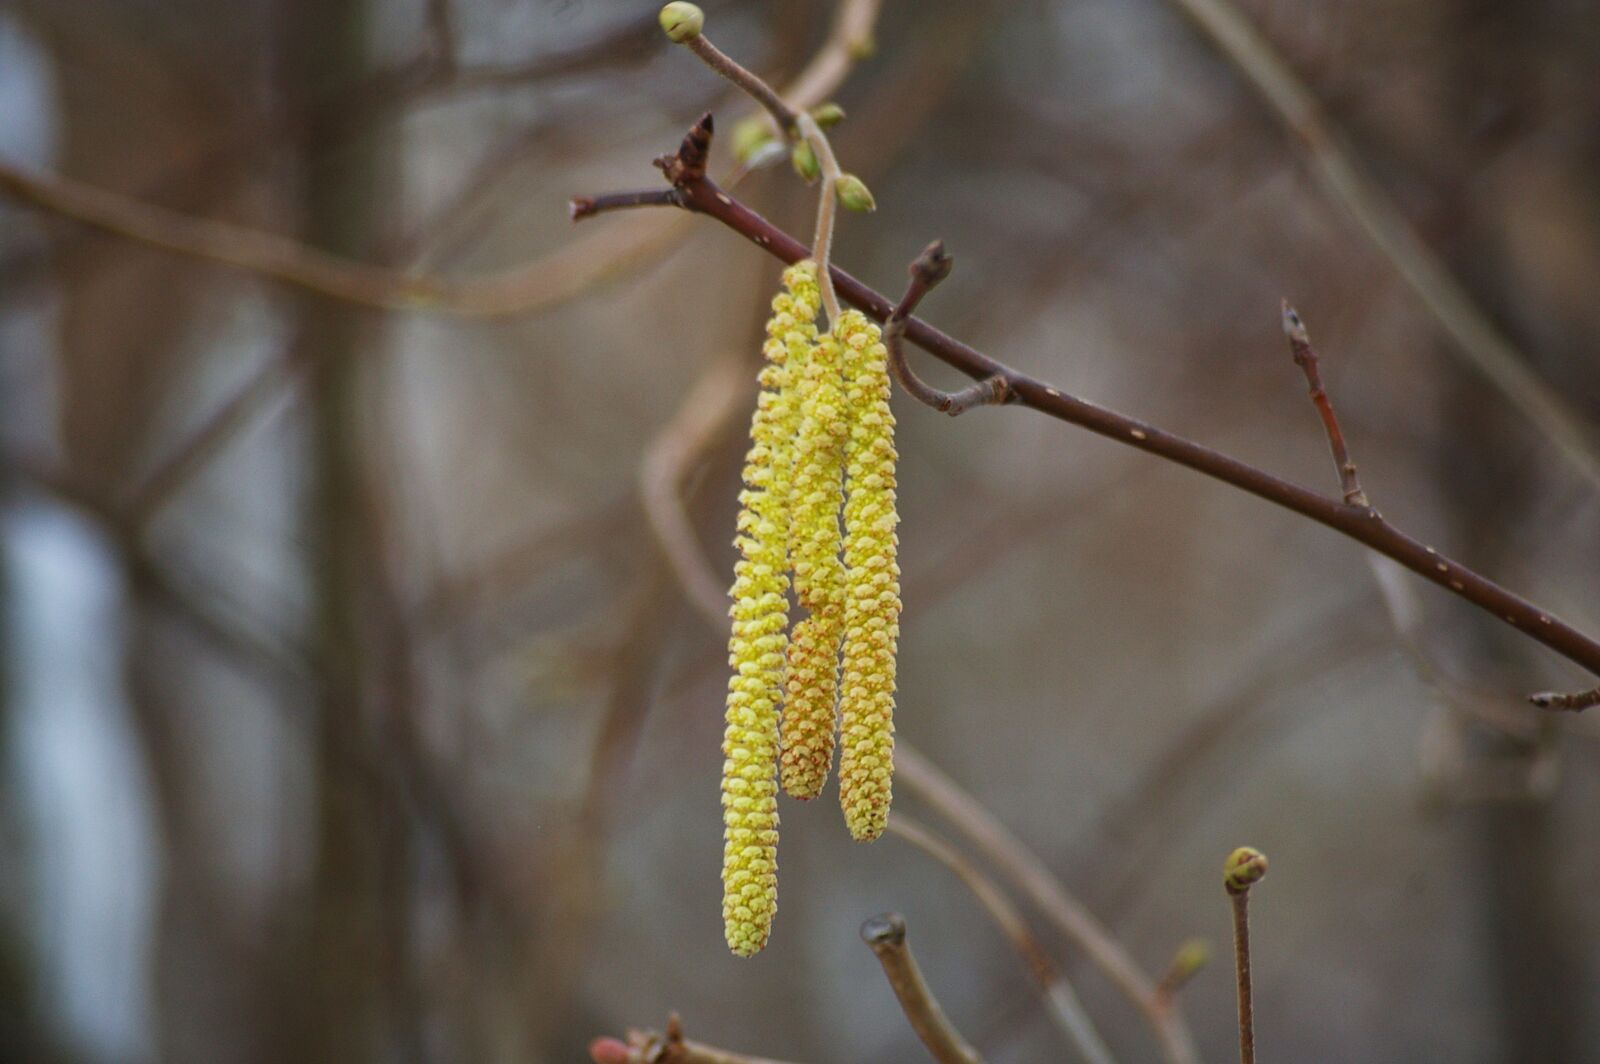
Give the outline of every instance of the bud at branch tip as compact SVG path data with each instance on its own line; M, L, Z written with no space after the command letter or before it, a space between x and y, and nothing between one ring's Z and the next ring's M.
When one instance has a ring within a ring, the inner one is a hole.
M675 43L685 43L699 36L704 27L704 13L696 4L676 0L663 6L659 14L659 21L662 29L670 40Z
M1231 853L1224 864L1224 884L1229 894L1240 894L1248 891L1250 887L1265 876L1268 866L1267 858L1259 851L1249 847L1240 847Z

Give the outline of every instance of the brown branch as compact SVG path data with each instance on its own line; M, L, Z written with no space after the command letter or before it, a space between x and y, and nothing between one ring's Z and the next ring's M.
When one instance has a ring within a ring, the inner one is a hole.
M1008 401L1012 394L1004 374L997 374L956 392L944 392L924 382L909 365L904 352L903 339L907 321L925 296L953 270L953 257L946 252L942 241L935 241L926 248L910 266L907 290L884 324L883 338L888 352L888 365L895 379L908 394L934 409L956 416L975 406L1001 404Z
M905 336L931 354L978 381L1002 376L1019 404L1183 465L1339 531L1486 611L1596 675L1600 675L1600 644L1536 605L1445 556L1388 523L1376 509L1331 498L1152 425L1073 396L999 362L916 318L906 321ZM733 198L693 167L666 162L663 167L673 181L684 209L708 215L781 260L792 264L809 256L809 250L797 240ZM841 269L830 268L839 296L877 321L887 321L895 307L889 300ZM701 136L709 139L711 124L708 114L695 126Z
M1591 486L1600 487L1600 456L1591 425L1530 367L1530 360L1500 330L1416 232L1399 208L1367 174L1308 88L1275 48L1229 0L1170 0L1202 30L1254 88L1305 152L1330 196L1349 212L1373 246L1386 256L1401 277L1454 342L1454 348L1513 404Z
M1069 892L1038 858L972 796L902 740L896 746L897 779L953 825L969 841L1083 953L1146 1018L1161 1045L1163 1059L1170 1064L1194 1064L1200 1059L1192 1037L1176 1007L1164 1007L1156 1001L1156 987L1123 947Z
M1338 419L1320 378L1319 359L1309 340L1309 333L1297 312L1285 299L1282 303L1282 319L1284 331L1290 343L1294 360L1306 377L1310 396L1324 425L1330 448L1340 480L1345 502L1349 505L1365 507L1371 505L1360 484L1356 466L1351 459Z
M888 821L887 829L933 857L957 876L987 912L1026 964L1039 989L1051 1020L1083 1059L1091 1064L1112 1064L1113 1058L1073 988L1040 944L1021 914L996 884L946 842L903 814L897 814Z
M593 1039L587 1049L595 1064L784 1064L776 1060L737 1053L684 1039L680 1017L671 1013L664 1032L631 1030L625 1041L606 1036Z
M1241 1064L1254 1064L1253 998L1248 920L1248 897L1251 886L1262 878L1267 868L1266 856L1248 847L1241 847L1233 852L1225 862L1224 885L1231 902L1234 931L1239 1035Z
M620 209L651 206L678 206L675 190L667 189L615 194L596 197L574 197L569 204L569 213L572 220L577 221L599 213Z
M877 957L909 1023L934 1060L942 1064L981 1064L982 1058L953 1026L924 980L906 940L906 925L903 917L896 913L885 913L868 919L861 927L861 937Z

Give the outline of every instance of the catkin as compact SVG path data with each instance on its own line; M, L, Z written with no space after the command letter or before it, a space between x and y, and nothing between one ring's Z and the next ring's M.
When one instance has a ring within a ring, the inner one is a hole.
M795 446L790 544L796 602L810 612L796 623L788 645L782 734L781 779L784 791L796 799L811 799L821 792L833 760L838 664L844 619L845 569L840 557L842 541L839 512L844 499L843 466L849 423L843 386L843 345L830 333L813 348L803 375L796 381L801 407L801 424Z
M843 548L846 573L843 663L839 694L840 724L840 800L847 826L855 839L869 842L884 831L891 799L896 646L900 611L894 431L886 353L879 327L854 310L845 312L834 330L843 346L845 399L853 418L846 448L846 493Z
M723 911L727 944L736 955L751 956L765 945L776 908L777 772L781 694L788 618L787 588L790 487L798 412L792 378L796 357L803 360L815 342L815 321L819 300L814 267L803 263L785 272L785 290L773 299L756 410L752 419L735 544L740 554L731 591L730 680L727 694L722 800L724 826Z

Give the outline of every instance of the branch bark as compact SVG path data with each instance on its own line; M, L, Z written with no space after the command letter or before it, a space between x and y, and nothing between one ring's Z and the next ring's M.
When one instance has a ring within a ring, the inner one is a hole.
M1376 508L1334 499L1157 427L1071 395L996 360L913 316L905 321L905 337L929 353L978 381L1001 377L1016 403L1200 472L1338 531L1467 601L1600 677L1600 643L1539 607L1391 525ZM784 262L794 263L810 256L809 248L722 190L704 171L703 158L713 128L709 113L698 122L684 142L691 156L666 156L658 162L678 193L678 207L711 217ZM881 323L889 320L895 304L835 265L829 269L841 298Z

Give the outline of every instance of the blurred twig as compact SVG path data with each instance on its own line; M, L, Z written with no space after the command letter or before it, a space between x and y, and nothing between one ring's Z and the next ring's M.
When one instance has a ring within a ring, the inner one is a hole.
M1093 1064L1111 1064L1115 1060L1072 987L1038 942L1022 916L997 885L946 842L903 814L897 814L888 821L887 830L901 837L943 864L958 877L989 914L1025 962L1038 985L1051 1020L1081 1058Z
M1328 192L1352 215L1373 245L1385 256L1455 343L1454 347L1512 403L1592 487L1600 488L1600 456L1591 426L1531 368L1529 359L1503 334L1412 227L1398 207L1365 174L1356 157L1310 91L1273 46L1229 0L1170 0L1209 37L1227 60L1239 70L1304 149Z
M907 788L941 814L1049 919L1054 926L1085 954L1147 1019L1161 1044L1163 1057L1170 1064L1191 1064L1199 1059L1192 1038L1179 1012L1158 1002L1154 981L1142 972L1123 947L1066 890L1056 878L1009 830L971 796L902 740L896 748L896 772Z
M780 1061L737 1053L684 1039L680 1018L674 1012L669 1018L664 1032L631 1030L625 1041L609 1037L595 1038L587 1049L594 1064L784 1064Z
M867 920L861 927L861 936L878 959L908 1021L935 1061L941 1064L981 1064L982 1059L951 1023L923 978L906 939L906 923L898 913L884 913Z

